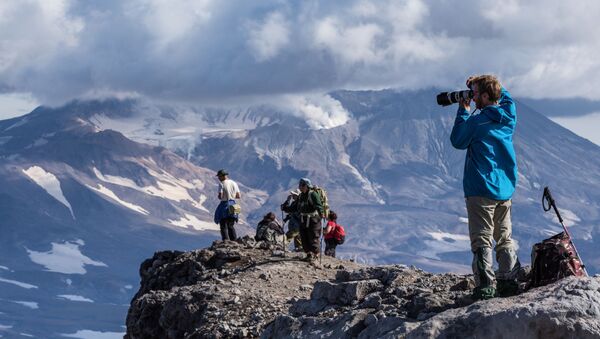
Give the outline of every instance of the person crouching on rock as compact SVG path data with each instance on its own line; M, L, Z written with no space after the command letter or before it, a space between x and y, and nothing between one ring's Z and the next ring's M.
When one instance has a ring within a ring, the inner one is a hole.
M298 212L301 218L300 232L303 249L306 254L306 260L311 262L319 258L320 252L321 219L324 213L321 199L318 193L311 189L312 185L310 180L306 178L302 178L299 182L299 188L301 192L298 198Z
M278 242L281 237L284 233L282 226L276 218L275 213L269 211L258 224L256 233L255 238L256 241L265 241L274 244Z
M324 232L324 238L326 245L325 249L324 254L328 256L335 257L336 255L336 247L344 242L345 235L345 231L341 225L337 224L337 214L333 211L329 211L328 222Z
M222 240L236 240L237 237L234 225L238 220L239 216L239 210L236 212L234 207L239 206L234 199L240 199L241 197L240 191L237 183L234 181L228 178L229 173L226 170L222 169L218 171L217 176L220 182L218 196L220 202L215 212L214 218L214 222L220 225L220 229Z

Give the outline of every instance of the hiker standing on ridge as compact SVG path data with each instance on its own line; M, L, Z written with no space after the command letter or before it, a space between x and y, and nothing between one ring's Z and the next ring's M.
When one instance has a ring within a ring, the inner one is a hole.
M502 87L497 78L491 75L469 77L466 84L473 92L473 100L480 111L478 115L470 115L470 100L461 99L453 129L450 138L454 148L467 150L464 171L463 186L466 203L471 247L474 256L472 266L476 284L473 295L477 299L490 299L497 295L502 297L516 294L518 290L516 276L520 266L512 236L511 211L511 200L517 181L517 164L512 139L517 119L515 103L508 92ZM497 292L493 285L495 276L492 267L492 239L496 242L495 250L498 263Z
M336 246L342 244L345 240L345 231L343 227L337 223L337 215L334 211L330 211L328 217L328 221L324 233L324 238L326 245L325 249L324 254L328 256L335 257L336 255Z
M301 217L300 232L303 249L306 254L306 260L311 262L319 258L320 252L321 219L324 213L322 202L318 193L311 189L312 185L310 180L306 178L301 178L299 184L300 194L298 198L298 211Z
M240 191L237 183L234 181L228 178L229 173L226 170L222 169L217 172L217 176L220 182L219 187L218 196L220 203L215 211L214 222L220 225L220 229L222 240L236 240L237 237L234 225L238 220L238 214L231 210L237 205L235 199L240 199L241 197Z
M283 221L284 223L288 220L288 231L286 234L286 238L289 242L292 238L294 242L294 248L296 252L301 251L302 249L302 245L300 233L300 216L297 209L298 199L300 192L299 188L290 192L290 194L284 203L280 206L281 210L287 214Z

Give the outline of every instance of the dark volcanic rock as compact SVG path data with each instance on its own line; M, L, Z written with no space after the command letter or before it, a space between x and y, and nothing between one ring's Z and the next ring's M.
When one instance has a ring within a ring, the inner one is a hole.
M164 251L155 253L153 257L143 262L140 268L141 285L131 304L126 321L127 327L126 338L208 338L259 337L266 325L279 315L287 313L292 298L308 299L316 281L332 281L336 275L337 269L321 269L301 260L301 255L294 253L284 253L280 246L256 241L248 237L235 241L215 241L210 248L187 252ZM323 258L323 266L339 267L342 261L332 258ZM365 291L349 288L348 292L358 296ZM357 264L343 261L346 267L359 268Z
M216 242L208 249L186 252L160 252L144 262L140 268L141 286L131 305L127 319L127 338L241 338L252 337L273 338L453 338L508 337L531 338L588 338L600 336L600 278L571 278L509 298L499 298L474 303L470 296L474 284L472 277L453 274L431 274L415 268L399 265L367 267L326 257L322 266L302 262L300 254L282 252L282 248L245 238L235 242Z

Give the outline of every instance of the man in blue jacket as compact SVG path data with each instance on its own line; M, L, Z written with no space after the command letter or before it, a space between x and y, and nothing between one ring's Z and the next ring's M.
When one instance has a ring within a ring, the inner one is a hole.
M476 283L473 295L476 299L487 299L497 296L508 296L516 294L518 290L516 275L520 267L512 237L511 210L511 200L517 181L517 164L512 139L517 120L515 104L510 95L500 84L496 77L489 75L468 78L467 84L473 91L473 99L480 114L470 114L470 100L461 100L454 126L451 133L451 142L456 149L467 149L464 171L463 186L467 209L471 247L474 257L472 266ZM499 268L497 278L492 268L492 239L496 242L495 250ZM497 290L494 286L495 277Z

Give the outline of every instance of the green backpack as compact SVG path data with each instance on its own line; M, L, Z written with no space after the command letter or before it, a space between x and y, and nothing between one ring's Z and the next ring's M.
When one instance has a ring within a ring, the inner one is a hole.
M313 186L311 189L317 193L319 197L320 197L324 212L324 216L322 216L326 219L328 218L330 209L328 201L327 192L324 188L317 186Z

